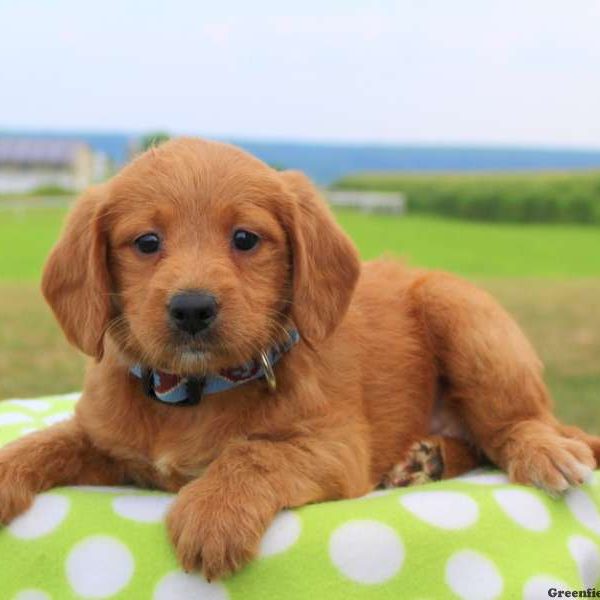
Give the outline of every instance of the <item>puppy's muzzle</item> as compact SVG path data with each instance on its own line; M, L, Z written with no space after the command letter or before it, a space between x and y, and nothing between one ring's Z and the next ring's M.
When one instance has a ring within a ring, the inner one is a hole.
M168 304L167 309L170 321L174 327L183 332L193 335L205 331L212 325L216 318L218 311L218 307L216 299L212 294L203 292L184 292L176 294L172 297Z

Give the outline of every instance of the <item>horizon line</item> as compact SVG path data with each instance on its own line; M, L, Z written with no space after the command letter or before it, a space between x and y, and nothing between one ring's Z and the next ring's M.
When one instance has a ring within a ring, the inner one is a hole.
M377 140L339 140L328 138L299 138L264 136L240 136L233 134L220 134L216 135L175 131L159 127L141 130L109 129L80 128L26 127L0 127L0 136L48 135L67 136L85 135L100 136L121 136L135 138L156 133L164 133L172 137L199 137L218 141L240 143L259 143L273 145L316 146L354 148L384 148L439 149L483 150L504 150L556 152L600 153L600 146L573 145L561 143L551 144L535 142L482 141L459 141L441 140L433 141L411 140L399 141Z

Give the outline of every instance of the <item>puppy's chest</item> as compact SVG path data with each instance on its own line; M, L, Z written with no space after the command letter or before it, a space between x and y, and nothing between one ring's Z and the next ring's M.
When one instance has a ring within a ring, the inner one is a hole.
M128 410L117 412L107 403L83 402L79 409L79 416L87 432L99 447L118 461L125 464L127 474L139 485L152 485L171 490L175 490L191 480L200 477L211 463L220 456L225 448L234 440L245 439L255 428L257 417L255 410L251 410L245 405L251 401L246 397L221 399L208 397L200 405L192 407L164 407L145 397L137 394L127 406Z
M137 444L126 444L125 453L131 453L139 460L145 462L152 470L155 483L161 487L175 490L190 481L201 476L209 465L220 455L225 447L235 435L235 427L226 421L218 424L206 414L201 418L193 414L181 414L182 409L172 408L178 412L154 420L147 430L143 440L138 440Z
M157 437L150 446L147 457L158 477L170 483L169 487L176 487L184 484L191 480L201 476L210 464L222 452L222 440L218 441L213 439L209 432L203 426L197 426L174 436L169 432L165 435Z
M130 445L125 446L113 447L110 454L125 465L126 477L142 487L155 487L169 491L176 491L188 482L201 476L214 459L210 453L193 448L189 448L187 452L178 446L155 444L154 446L144 449Z
M124 466L126 478L132 480L136 485L155 487L175 491L191 480L201 476L207 467L222 451L222 440L216 440L207 427L194 419L182 419L182 415L162 415L156 418L147 413L143 415L131 414L129 419L116 423L114 419L101 418L96 414L94 419L86 422L86 429L96 445L118 462Z
M210 460L190 460L186 457L182 457L170 450L155 452L151 461L153 467L159 480L163 482L163 487L177 489L186 483L202 475L210 462Z

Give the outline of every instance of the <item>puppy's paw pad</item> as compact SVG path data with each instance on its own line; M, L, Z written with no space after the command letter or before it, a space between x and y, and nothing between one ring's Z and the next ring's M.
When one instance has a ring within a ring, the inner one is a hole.
M413 485L419 485L441 480L444 472L444 464L440 445L430 440L423 440L412 445L409 449L407 456L405 460L395 465L383 478L383 485L388 488L397 487L403 487Z

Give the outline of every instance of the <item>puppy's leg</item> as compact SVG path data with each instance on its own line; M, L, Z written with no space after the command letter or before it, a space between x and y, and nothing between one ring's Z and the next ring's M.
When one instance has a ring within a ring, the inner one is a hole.
M596 465L591 447L591 438L568 435L552 414L550 399L542 378L542 366L534 351L514 321L488 294L465 282L447 275L432 273L418 280L411 290L415 313L421 319L424 332L438 361L440 373L448 382L447 403L456 409L471 431L476 442L491 460L507 471L512 481L519 483L532 483L553 493L562 492L570 486L582 483Z
M53 425L46 429L32 433L7 445L0 449L0 523L6 524L30 506L36 494L57 486L71 484L117 484L123 481L123 471L121 467L94 447L74 419Z
M474 448L464 440L443 436L430 436L414 443L409 449L407 456L401 461L394 465L390 471L383 477L382 485L387 488L401 487L424 484L456 477L479 466L481 462Z
M322 500L363 495L373 487L369 477L369 462L365 444L348 444L346 440L358 438L349 434L330 435L323 433L316 438L301 435L289 441L269 441L262 439L238 442L228 447L209 467L202 477L181 488L168 516L167 525L180 562L186 570L202 569L208 579L220 578L242 567L255 555L264 532L279 510Z

